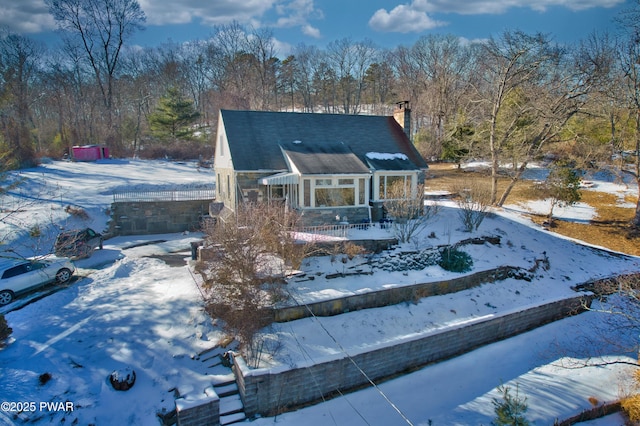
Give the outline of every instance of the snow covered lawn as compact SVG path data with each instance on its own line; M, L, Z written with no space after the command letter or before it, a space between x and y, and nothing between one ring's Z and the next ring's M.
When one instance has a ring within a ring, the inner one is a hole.
M68 287L26 304L40 292L16 302L24 306L5 315L13 331L11 344L0 351L0 402L54 402L73 403L74 411L0 412L0 424L59 424L118 424L159 425L157 413L174 409L174 391L200 393L214 378L196 355L216 345L223 335L204 312L201 294L187 266L172 267L151 256L179 252L187 259L190 255L189 244L200 235L163 235L144 237L119 237L105 241L105 248L88 259L77 261L80 276ZM601 403L616 399L627 368L620 364L571 370L563 367L573 358L586 359L598 348L610 359L634 361L636 356L594 340L593 345L578 344L602 320L598 313L585 313L474 351L370 388L274 418L257 419L255 424L356 425L420 424L449 425L489 424L494 416L491 401L501 383L516 387L528 400L528 418L538 424L550 424L591 407L590 397ZM485 220L476 235L461 232L454 205L443 202L443 210L418 240L420 246L449 244L473 236L500 236L501 245L469 245L462 248L474 258L474 272L506 265L531 269L540 259L549 258L549 268L537 267L532 282L510 279L454 294L429 298L416 303L274 325L264 332L278 338L282 344L264 360L269 364L303 365L343 351L358 351L369 345L393 344L394 340L494 314L576 295L572 287L587 280L640 270L639 258L613 255L559 237L536 227L513 206ZM19 173L28 180L4 206L20 205L23 211L14 217L14 225L1 228L15 252L26 253L47 249L46 238L36 245L24 232L14 232L29 223L39 223L47 238L58 229L82 225L104 230L113 190L208 186L214 178L212 172L199 170L194 165L130 160L89 163L56 162ZM302 267L314 280L292 280L287 286L297 302L303 303L457 276L434 266L420 271L388 272L331 280L325 276L365 262L361 257L344 263L326 257L309 259ZM111 371L130 368L137 372L136 385L127 392L113 390L107 379ZM72 203L90 213L87 222L67 215L63 208ZM380 234L390 236L387 230L353 231L352 239ZM580 221L589 217L571 208L562 214ZM399 248L395 253L417 249L412 243ZM39 377L47 372L52 377L45 383ZM595 181L593 191L607 183Z

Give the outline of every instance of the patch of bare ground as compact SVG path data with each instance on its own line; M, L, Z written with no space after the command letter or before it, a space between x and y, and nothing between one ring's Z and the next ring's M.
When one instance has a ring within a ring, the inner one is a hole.
M555 219L551 231L562 235L619 252L640 256L640 232L633 232L629 225L635 213L634 208L621 206L617 196L613 194L591 190L582 190L581 195L581 202L585 203L595 209L596 217L588 223L581 223ZM450 190L473 180L483 179L489 182L489 170L472 171L458 168L451 164L435 164L430 166L426 186L432 190ZM506 201L510 204L524 203L542 198L535 189L535 183L531 181L519 181ZM546 216L532 214L531 218L535 223L542 224L547 220ZM509 183L509 178L501 178L499 182L499 196ZM625 205L635 205L637 200L630 198L625 200Z

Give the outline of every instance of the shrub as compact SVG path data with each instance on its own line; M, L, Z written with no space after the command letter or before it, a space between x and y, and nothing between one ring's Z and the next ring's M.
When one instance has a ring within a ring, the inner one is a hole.
M212 152L210 144L196 141L179 141L171 144L155 143L152 142L145 145L144 149L138 152L138 156L143 159L169 159L178 161L195 160L199 158L212 158Z
M88 214L83 208L69 205L68 204L65 208L65 212L71 215L85 220L89 218Z
M470 232L477 230L487 214L490 206L491 192L488 186L484 183L480 181L472 181L463 183L463 185L452 188L452 192L459 194L456 201L459 208L458 212L465 231Z
M638 392L640 389L640 370L636 370L633 374L633 393L626 397L621 400L621 404L622 408L632 422L640 422L640 392Z
M502 395L502 400L494 398L492 402L496 416L492 424L496 426L529 426L530 422L526 419L524 415L528 409L526 401L526 397L521 398L519 395L519 390L517 385L516 388L515 395L511 395L509 387L501 385L497 389Z
M473 263L471 256L467 253L451 247L448 247L441 251L441 259L439 263L439 266L448 271L461 273L470 271L472 269Z
M424 185L419 184L413 194L410 185L401 180L390 185L385 196L389 199L383 203L388 215L393 220L392 225L394 236L402 243L410 242L414 236L427 226L428 222L439 212L440 208L439 204L433 203L425 204L423 195L424 193Z
M13 330L9 327L4 316L5 315L0 314L0 348L3 344L1 343L4 342L11 334Z
M38 224L34 224L29 230L29 235L33 238L37 238L41 236L42 234L40 226Z

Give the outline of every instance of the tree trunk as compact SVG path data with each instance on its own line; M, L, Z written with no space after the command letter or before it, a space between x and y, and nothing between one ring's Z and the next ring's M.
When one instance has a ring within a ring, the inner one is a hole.
M510 183L505 189L500 199L495 206L502 207L510 193L520 179L522 175L526 169L528 164L528 160L523 162L519 168L517 169L515 174L512 178Z
M500 108L501 96L498 96L494 103L491 118L489 140L491 159L491 189L490 204L495 205L497 198L497 192L499 164L499 157L497 144L495 140L496 136L497 116Z
M636 206L636 209L634 217L632 221L632 226L637 229L640 229L640 108L638 108L636 112L636 135L635 158L635 170L636 182L638 186L639 190L639 194Z

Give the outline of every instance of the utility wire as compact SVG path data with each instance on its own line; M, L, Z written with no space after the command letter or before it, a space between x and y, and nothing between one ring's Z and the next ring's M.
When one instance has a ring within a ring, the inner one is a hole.
M340 350L349 360L369 383L373 386L384 399L405 421L408 425L413 426L413 424L402 412L369 377L359 366L353 358L347 352L344 348L322 323L305 302L303 304L307 310L314 319L337 346ZM291 293L287 288L287 291L294 301L300 306L301 304Z

